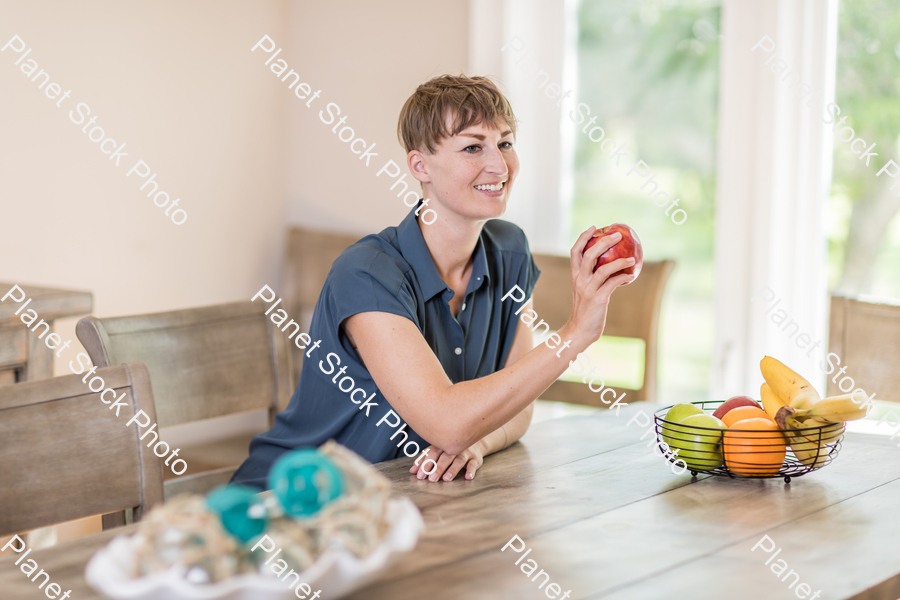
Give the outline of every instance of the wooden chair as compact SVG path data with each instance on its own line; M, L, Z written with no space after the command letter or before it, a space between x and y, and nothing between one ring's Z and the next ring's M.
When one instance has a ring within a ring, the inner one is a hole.
M79 321L75 332L96 366L106 366L137 360L146 363L153 387L159 428L260 409L268 409L270 425L278 411L286 407L293 392L287 335L278 330L265 313L268 305L260 301L246 301L161 313L112 318L87 317ZM183 448L180 454L188 465L187 473L177 478L169 468L164 469L166 499L179 492L203 493L227 481L233 472L247 456L251 435L236 436L209 444Z
M134 522L139 520L146 511L164 500L161 461L139 439L136 428L124 424L140 410L155 420L155 410L147 368L138 361L100 370L94 374L103 379L107 388L115 389L117 398L124 392L128 405L118 416L100 401L100 393L91 392L78 374L0 387L0 506L0 535L16 533L102 513L103 529L126 524L125 509L132 509Z
M643 383L638 390L628 390L612 386L618 396L624 391L628 391L625 401L654 401L656 394L658 337L658 325L661 302L667 280L675 265L673 260L644 262L641 273L636 281L615 291L610 301L604 335L643 339L645 343ZM533 254L535 262L542 273L534 292L534 311L555 330L561 328L570 317L572 305L572 291L570 257L544 254ZM591 392L585 383L557 380L542 394L541 399L593 406L605 406L600 399L600 394Z
M360 239L357 235L338 234L296 227L290 229L288 236L287 252L280 294L284 299L287 312L302 322L301 329L308 332L313 312L326 278L334 261L348 247ZM298 382L302 366L302 356L304 351L292 344L291 349L293 361L294 382Z
M894 401L900 401L896 392L900 387L900 371L897 367L900 362L900 305L868 302L853 296L831 293L830 305L829 350L841 358L835 372L845 366L856 387L864 389L869 394L876 393L876 399ZM834 375L828 375L827 396L833 396L845 393L838 388L841 378L834 382ZM833 365L838 363L832 359Z
M23 291L25 300L21 304L14 301L16 294L0 304L0 385L51 378L53 374L54 350L47 345L46 340L54 333L56 320L91 313L93 302L92 294L88 292L47 288L20 284L19 289ZM27 315L29 310L36 312L40 318L29 328L21 319ZM13 289L13 283L0 282L0 297ZM49 324L49 331L41 324ZM61 345L54 340L51 344Z

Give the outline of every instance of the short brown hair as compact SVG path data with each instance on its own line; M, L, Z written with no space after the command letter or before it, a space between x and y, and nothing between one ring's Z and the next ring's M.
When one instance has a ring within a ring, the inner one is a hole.
M427 149L429 153L434 153L441 139L455 135L472 125L486 123L499 127L498 121L504 120L515 136L516 120L509 102L489 78L481 76L463 76L441 75L421 84L407 100L401 111L398 126L398 136L406 151ZM445 121L448 109L453 115L452 131L448 130Z

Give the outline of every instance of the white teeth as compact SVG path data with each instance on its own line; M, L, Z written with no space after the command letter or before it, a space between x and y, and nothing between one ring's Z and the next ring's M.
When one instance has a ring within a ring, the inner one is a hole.
M500 191L505 183L502 182L495 185L482 185L476 186L475 185L476 189L487 191Z

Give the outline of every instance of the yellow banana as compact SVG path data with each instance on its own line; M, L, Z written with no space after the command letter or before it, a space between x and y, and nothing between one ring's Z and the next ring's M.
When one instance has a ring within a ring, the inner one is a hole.
M768 383L762 383L760 390L760 395L765 412L774 420L780 408L787 405L787 402L777 395L771 388Z
M811 423L818 418L811 418L802 423L791 416L784 417L788 413L782 412L783 427L787 432L785 436L794 454L804 465L814 468L824 465L830 452L830 445L841 439L844 431L843 423L822 425ZM806 429L811 427L821 427L821 429Z
M808 381L776 359L767 356L760 362L760 368L766 383L761 386L760 391L763 407L783 431L786 439L797 459L807 466L814 468L824 465L831 450L831 446L840 440L844 432L844 421L862 418L867 412L853 402L850 394L822 399Z
M828 426L832 426L838 425L826 420L819 417L808 417L801 419L795 418L798 424L797 426L801 428L821 427Z
M806 409L811 407L820 400L820 396L808 381L779 361L766 355L759 364L763 376L774 393L792 407L796 409Z
M820 400L807 409L798 410L792 415L795 419L805 422L808 418L812 418L829 423L842 423L846 421L856 420L864 418L868 412L852 400L851 394L844 395L827 398Z
M808 422L800 424L795 430L795 435L802 437L807 441L817 444L826 444L834 442L841 438L844 432L844 428L843 423L820 425L812 425Z
M821 445L813 441L802 439L798 441L796 440L790 444L792 451L798 460L799 460L806 466L813 468L820 467L824 465L831 450L823 443Z

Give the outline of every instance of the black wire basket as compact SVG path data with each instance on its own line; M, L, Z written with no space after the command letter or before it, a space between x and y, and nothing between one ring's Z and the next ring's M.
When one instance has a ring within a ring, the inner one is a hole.
M657 444L666 443L670 450L664 454L668 461L691 472L694 477L699 473L737 478L784 478L785 482L819 469L830 463L838 454L845 429L844 423L793 430L756 430L729 428L724 430L683 424L665 420L665 415L672 406L655 411L654 416ZM691 402L710 416L724 401L718 401Z

